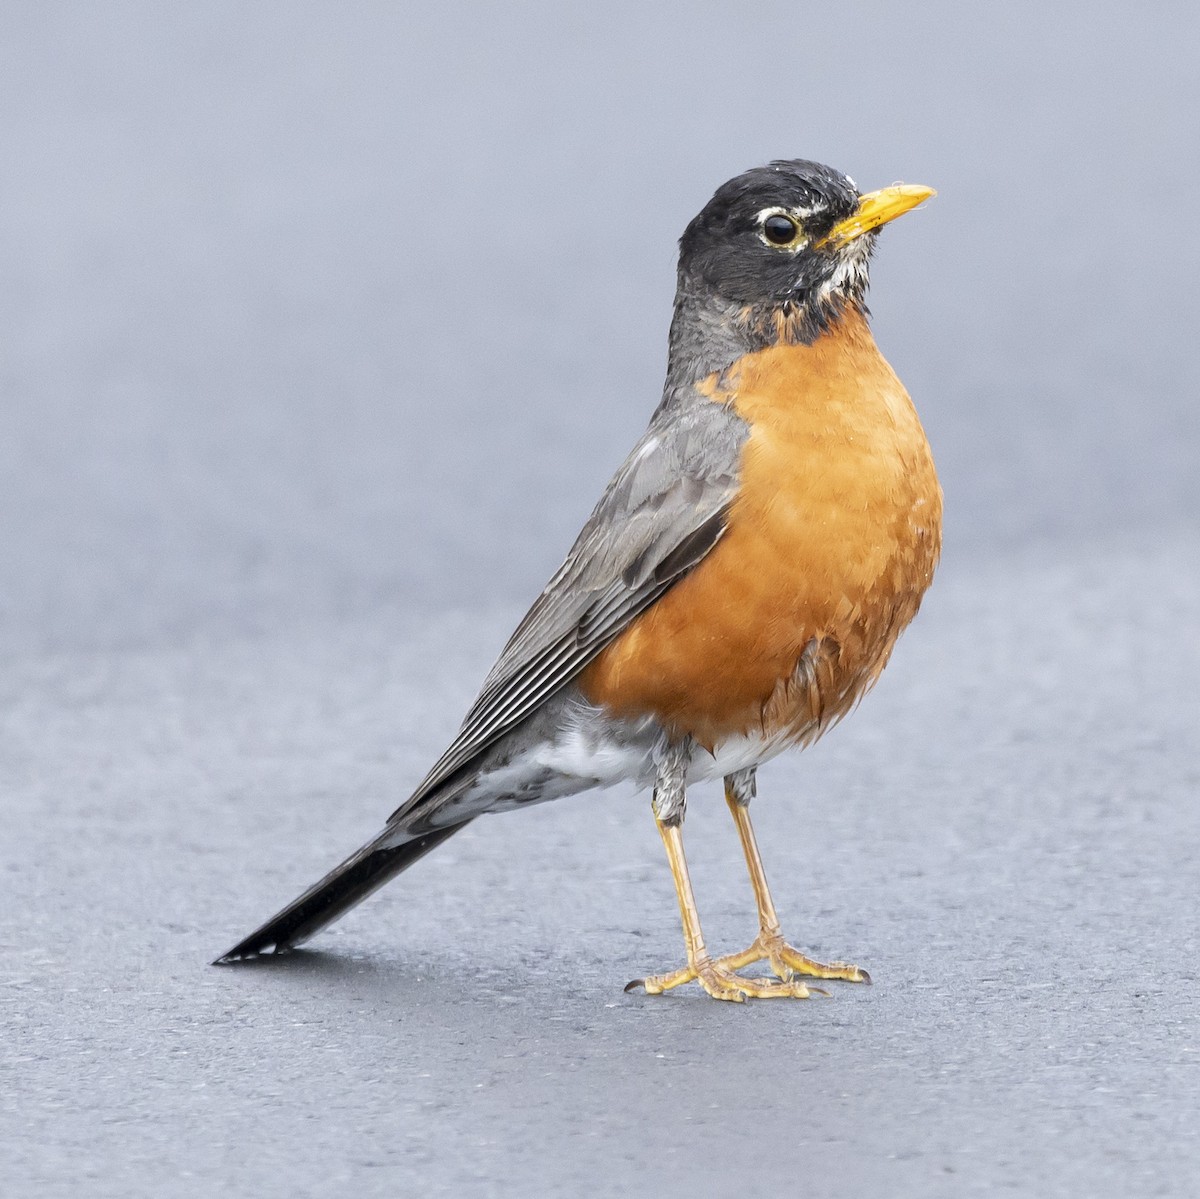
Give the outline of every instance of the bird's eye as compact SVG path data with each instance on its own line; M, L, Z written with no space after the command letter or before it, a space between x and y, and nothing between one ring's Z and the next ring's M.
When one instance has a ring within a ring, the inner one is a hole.
M797 222L792 218L784 214L776 213L768 216L763 220L762 227L763 236L770 244L778 246L787 246L796 241L800 231Z

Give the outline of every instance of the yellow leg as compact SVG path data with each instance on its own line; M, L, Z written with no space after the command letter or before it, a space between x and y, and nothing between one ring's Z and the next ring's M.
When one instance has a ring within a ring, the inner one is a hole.
M727 778L725 786L726 801L737 828L755 896L760 930L754 943L747 950L718 959L714 965L733 971L765 959L780 978L790 979L796 974L820 979L870 983L870 975L857 966L842 962L821 963L806 956L785 942L769 890L750 817L747 803L740 800L735 786Z
M640 986L651 994L658 994L696 979L712 998L740 1002L748 997L757 998L785 997L808 998L811 990L803 983L789 976L782 981L762 978L744 978L735 973L736 968L710 958L705 945L683 848L680 825L659 820L658 827L665 846L679 902L688 964L677 971L633 981L625 987L628 991Z

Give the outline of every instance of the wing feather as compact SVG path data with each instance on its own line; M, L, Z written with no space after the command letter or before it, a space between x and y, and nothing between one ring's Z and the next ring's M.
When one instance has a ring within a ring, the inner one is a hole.
M736 492L740 456L749 428L730 408L697 396L662 408L607 487L564 562L517 627L483 685L453 742L392 820L405 817L458 773L470 767L479 754L525 719L541 703L572 680L641 613L710 551L725 531L728 510Z

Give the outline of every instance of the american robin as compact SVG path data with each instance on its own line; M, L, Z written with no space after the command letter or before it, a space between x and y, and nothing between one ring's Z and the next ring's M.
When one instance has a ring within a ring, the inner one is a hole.
M869 261L880 227L935 194L927 187L895 186L861 195L851 178L818 163L791 159L748 171L721 186L682 235L664 394L646 432L613 477L564 562L512 635L452 743L382 832L218 961L228 963L291 950L477 817L624 781L652 789L652 808L673 875L683 924L687 965L631 984L657 994L694 979L715 999L809 996L803 977L869 982L856 965L816 962L784 943L749 816L758 765L792 745L808 744L844 716L878 677L931 580L940 551L941 493L926 438L906 391L873 342L865 306ZM721 777L758 903L759 934L748 950L714 960L703 939L681 839L687 785ZM777 978L747 978L737 971L764 960Z

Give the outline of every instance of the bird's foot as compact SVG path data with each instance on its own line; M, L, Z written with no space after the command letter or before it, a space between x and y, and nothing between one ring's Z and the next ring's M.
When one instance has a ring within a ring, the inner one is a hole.
M731 973L760 961L767 961L780 980L791 981L797 975L825 980L836 980L871 984L870 975L858 966L838 961L823 963L810 958L787 944L779 933L762 931L747 950L718 958L713 965Z
M811 988L789 974L786 978L776 979L743 977L727 964L730 959L713 960L706 957L690 965L668 974L656 975L631 981L625 988L626 993L641 986L649 994L659 994L693 980L697 981L712 998L742 1003L746 998L809 998L814 992L827 996L828 992L816 987Z

